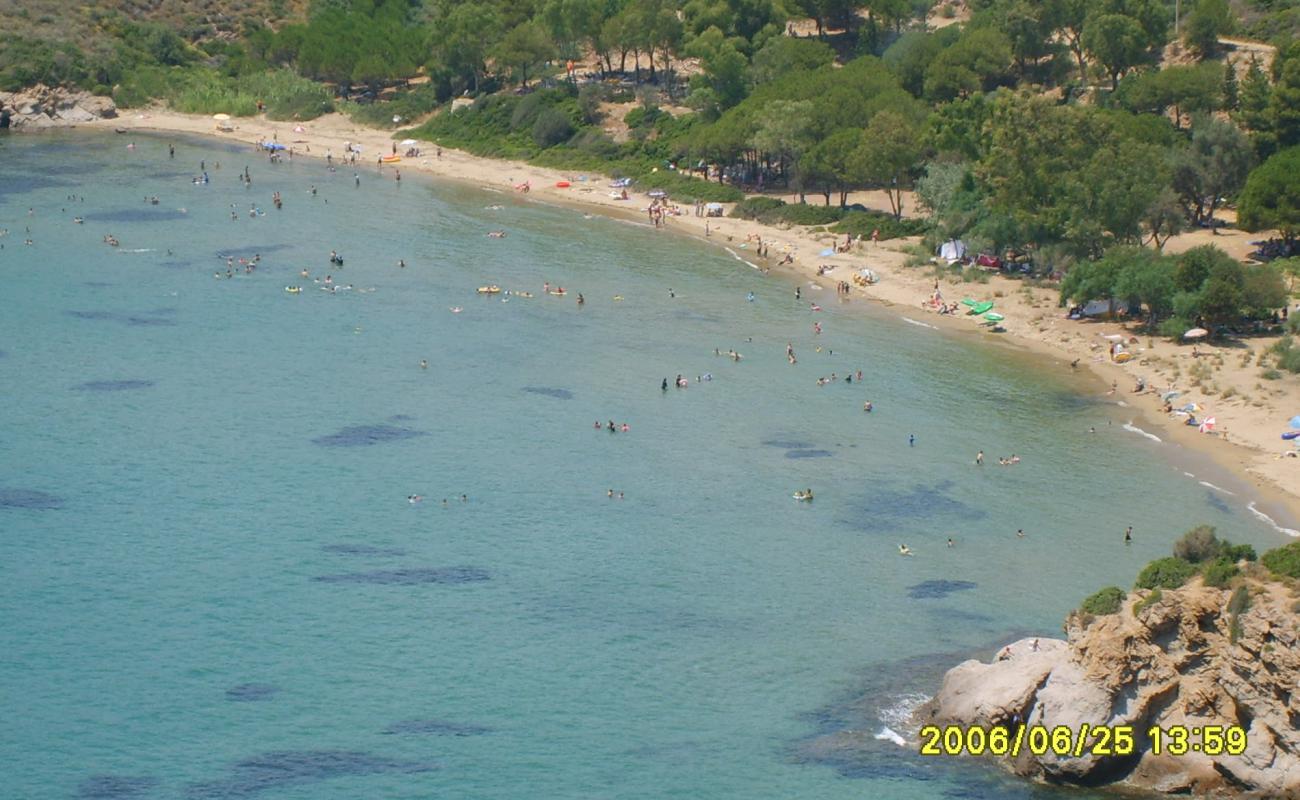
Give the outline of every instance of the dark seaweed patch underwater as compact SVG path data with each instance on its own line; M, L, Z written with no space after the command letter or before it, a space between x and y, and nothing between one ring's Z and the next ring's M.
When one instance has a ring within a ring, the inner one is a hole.
M358 751L328 750L310 751L273 751L237 762L225 777L218 780L191 784L186 795L197 800L217 800L252 797L267 791L313 783L340 777L395 773L410 774L432 771L438 767L430 763L396 760Z
M367 446L409 439L429 435L425 432L403 427L382 424L378 425L362 425L345 427L335 433L315 438L311 441L319 446L332 447L350 447Z
M146 388L153 386L155 381L145 380L104 380L86 382L73 387L75 391L106 392L123 391Z
M525 386L520 390L524 392L541 395L564 400L569 400L573 398L573 393L566 389L558 388L535 386Z
M79 786L75 797L81 800L119 800L144 796L157 786L158 781L152 777L105 774L88 776Z
M9 489L0 487L0 508L49 510L58 509L63 506L63 499L51 494L37 490Z
M235 702L252 702L268 700L279 692L279 688L273 685L257 683L248 683L233 686L225 692L226 699Z
M446 584L451 585L490 581L490 573L482 568L467 566L436 568L408 568L315 576L312 581L328 583L351 583L410 586L428 584Z
M979 585L971 581L938 579L940 580L929 580L907 587L909 597L916 599L924 599L943 598L955 592L973 590Z
M452 736L473 736L486 734L491 732L490 728L471 724L461 723L438 719L414 719L394 723L381 732L386 735L412 734Z

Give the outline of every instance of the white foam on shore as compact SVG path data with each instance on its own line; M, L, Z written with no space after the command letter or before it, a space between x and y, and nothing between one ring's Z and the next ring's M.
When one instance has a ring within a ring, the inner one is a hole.
M759 266L745 259L732 249L732 248L724 246L724 250L738 260L756 270L762 270Z
M1293 529L1280 526L1268 515L1256 508L1254 500L1247 505L1247 509L1257 518L1271 526L1275 530L1293 537L1300 537L1300 531Z
M938 330L938 327L922 322L903 316L899 317L906 322L918 326L934 330Z
M876 733L874 739L889 741L901 747L906 747L907 743L905 739L893 730L886 726Z
M1231 496L1235 496L1235 493L1213 484L1207 481L1202 480L1197 482L1201 485L1211 489Z
M883 727L873 737L878 740L889 741L901 747L909 746L907 740L898 731L907 731L916 727L912 720L915 710L931 699L929 695L921 693L906 693L890 699L894 702L877 710L877 715Z
M1163 442L1159 437L1134 426L1130 421L1122 426L1124 430L1138 434L1158 443Z
M154 248L142 248L130 249L122 248L117 251L120 253L139 253L154 252L157 250Z

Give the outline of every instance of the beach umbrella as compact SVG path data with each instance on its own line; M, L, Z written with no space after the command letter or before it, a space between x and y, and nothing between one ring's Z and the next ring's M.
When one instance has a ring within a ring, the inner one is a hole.
M1162 395L1162 400L1167 402L1173 400L1181 395L1181 391L1168 391Z
M1203 338L1209 335L1208 329L1200 328L1194 328L1187 331L1183 334L1183 339L1198 339Z
M417 144L416 140L410 139L409 138L401 141L400 144L402 146L412 146Z
M1296 415L1298 416L1293 417L1289 422L1290 427L1294 429L1300 429L1300 415Z
M1211 416L1205 418L1199 426L1199 430L1201 433L1205 433L1213 431L1217 421L1215 417Z
M218 113L213 115L213 119L219 121L226 121L231 119L229 114L222 113Z
M819 255L824 257L825 256L831 256L835 255L835 250L832 248L825 248L820 251Z
M1201 410L1200 406L1194 403L1189 403L1178 410L1187 413L1193 413Z
M305 127L298 125L293 128L293 132L297 133L301 133L305 132Z

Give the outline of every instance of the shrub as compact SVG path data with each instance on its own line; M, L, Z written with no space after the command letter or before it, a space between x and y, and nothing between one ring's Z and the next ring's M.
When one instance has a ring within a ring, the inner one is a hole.
M1126 591L1114 586L1110 586L1097 591L1084 600L1080 607L1081 612L1093 615L1104 615L1117 613L1126 597Z
M1253 562L1257 560L1256 550L1250 544L1233 545L1225 541L1221 543L1221 556L1235 563L1242 560Z
M1163 598L1162 592L1159 588L1155 588L1145 599L1134 605L1133 609L1133 613L1136 618L1139 614L1144 610L1160 602Z
M1200 562L1215 558L1220 554L1221 544L1216 536L1214 526L1200 525L1186 532L1175 544L1173 548L1173 556L1194 563Z
M1237 615L1243 613L1249 609L1251 605L1251 599L1248 587L1243 584L1235 590L1230 598L1227 608L1228 612L1233 615Z
M786 205L784 201L776 198L758 196L746 198L737 203L730 213L732 217L749 220L757 220L763 215Z
M867 239L873 232L878 232L880 240L887 240L922 235L928 231L928 223L919 219L896 219L890 214L871 210L865 211L853 210L844 215L843 219L830 228L833 233L849 234Z
M534 142L540 147L550 147L568 140L573 135L573 127L568 115L556 108L547 108L540 112L532 126L531 134Z
M1176 557L1167 557L1150 562L1140 573L1135 584L1138 588L1154 589L1159 588L1166 588L1173 589L1178 588L1185 584L1196 572L1196 567L1184 559Z
M1207 563L1202 567L1202 575L1205 585L1217 588L1225 588L1234 576L1240 573L1234 561L1221 557Z
M600 122L604 115L600 107L608 92L603 84L594 83L585 85L578 92L578 106L585 124L595 124Z
M1300 578L1300 542L1295 542L1264 553L1260 560L1262 564L1272 572L1281 576L1296 578Z

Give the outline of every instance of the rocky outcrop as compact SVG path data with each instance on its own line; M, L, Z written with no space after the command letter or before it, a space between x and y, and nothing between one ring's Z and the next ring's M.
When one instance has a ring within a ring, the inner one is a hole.
M118 112L112 98L98 96L79 90L45 86L38 85L12 93L0 92L0 109L10 112L10 125L15 129L61 127L103 118L115 118Z
M1053 754L1034 755L1024 746L1018 756L1000 759L1012 772L1046 782L1119 786L1167 793L1234 794L1300 798L1300 616L1296 600L1285 586L1265 581L1248 582L1249 607L1241 611L1243 595L1229 611L1232 591L1201 586L1197 583L1153 597L1145 590L1133 593L1118 613L1097 617L1075 613L1066 621L1067 640L1024 640L1005 647L991 664L972 659L949 670L936 697L917 712L917 722L924 725L1035 727L1132 726L1135 746L1131 755ZM1201 729L1207 726L1239 726L1247 732L1247 748L1239 755L1205 753L1201 736L1193 733L1187 753L1155 752L1146 732L1153 727Z

